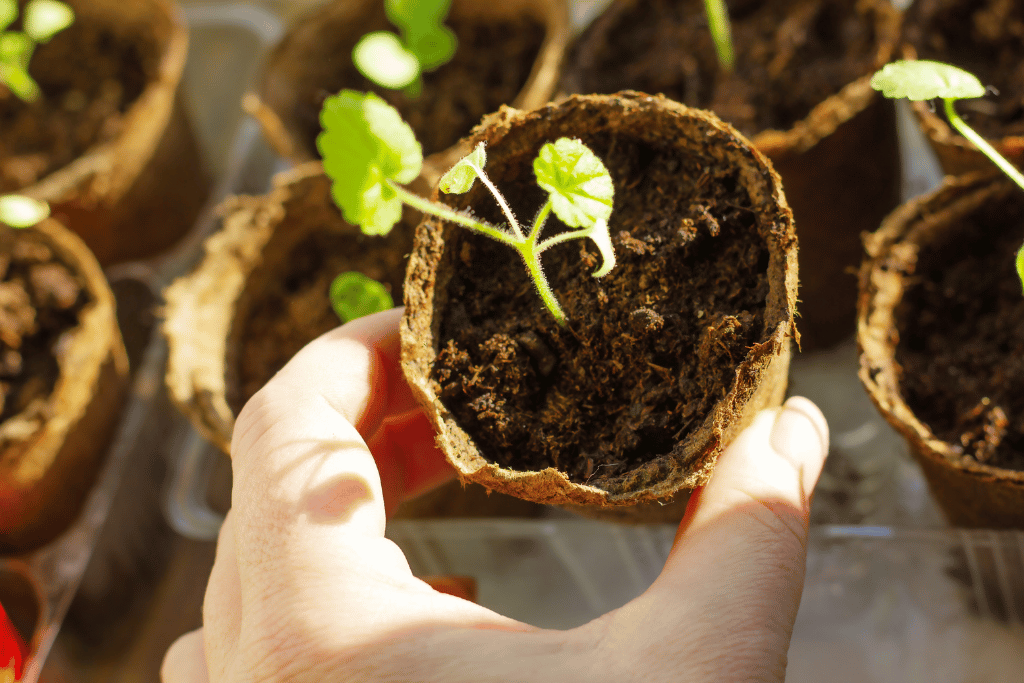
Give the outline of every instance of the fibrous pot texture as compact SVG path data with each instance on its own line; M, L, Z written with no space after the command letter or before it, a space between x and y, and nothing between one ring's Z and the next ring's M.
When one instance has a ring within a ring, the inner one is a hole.
M532 109L548 101L553 95L569 34L568 6L564 0L454 0L447 24L456 34L459 42L455 57L448 63L424 75L422 93L416 98L377 86L359 73L352 61L352 49L364 34L379 30L397 31L387 19L381 0L336 0L300 18L269 57L259 87L258 98L247 98L247 108L257 115L277 152L296 163L319 158L314 139L320 131L319 114L324 98L345 88L376 92L399 110L417 134L426 155L442 154L428 161L428 170L436 166L441 173L462 154L458 151L449 151L484 115L505 104Z
M174 282L166 291L163 329L170 348L166 378L172 398L206 437L228 453L235 417L245 402L308 342L341 324L328 299L330 281L341 272L356 270L385 284L396 301L400 301L407 255L412 247L413 212L386 237L367 236L343 220L330 195L330 182L319 162L311 162L275 177L273 190L268 195L235 197L222 204L223 227L206 241L204 260L194 272Z
M861 259L860 233L873 230L898 201L899 168L893 107L869 86L870 76L892 57L899 34L899 15L886 0L738 0L728 2L736 59L732 73L720 67L701 0L615 0L570 48L561 89L581 93L609 93L626 88L664 95L690 106L708 109L736 127L770 158L785 185L786 198L794 213L801 246L801 300L799 326L803 349L825 348L853 335L856 292L855 270Z
M943 61L967 70L977 76L990 89L984 98L960 101L956 105L957 110L973 128L1005 156L1018 165L1024 160L1024 109L1021 105L1024 87L1024 4L1007 0L916 0L907 11L902 41L903 57ZM992 163L969 142L953 129L929 101L912 103L915 113L945 172L955 174L990 168Z
M1019 390L1024 381L1024 298L1014 266L1014 254L1024 240L1024 193L1010 182L987 173L951 179L934 192L905 204L887 218L878 232L865 238L868 254L861 270L857 336L861 351L860 378L884 417L905 437L946 517L957 526L1024 528L1024 397Z
M94 257L79 238L50 218L32 229L0 232L0 392L4 396L0 425L0 554L25 551L52 540L72 523L94 481L115 428L127 382L128 362L117 325L114 298Z
M611 96L578 96L526 113L506 107L485 119L468 142L487 144L487 172L520 217L534 216L546 197L536 185L531 164L543 144L564 136L578 137L605 162L615 185L615 207L609 225L618 265L601 280L590 276L601 265L598 253L591 243L569 242L544 253L543 266L569 321L562 329L542 304L515 252L489 239L429 217L419 224L407 274L402 335L403 368L416 396L433 420L440 444L463 480L539 503L584 506L592 510L668 501L679 492L707 482L719 453L760 408L779 403L784 391L796 294L796 238L777 175L744 137L715 117L662 98L627 92ZM478 183L468 194L439 199L497 224L503 219L492 197ZM566 228L553 217L544 231L549 235Z
M209 190L196 143L176 94L187 55L188 29L179 8L167 0L71 0L76 22L36 50L29 69L41 87L42 95L37 102L25 103L8 93L0 101L0 190L15 191L52 203L54 216L81 236L103 265L154 255L172 246L191 226Z

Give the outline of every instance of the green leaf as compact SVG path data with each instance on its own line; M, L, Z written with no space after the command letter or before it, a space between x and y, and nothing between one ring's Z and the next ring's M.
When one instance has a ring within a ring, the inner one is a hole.
M1024 289L1024 245L1022 245L1018 252L1016 256L1016 267L1019 278L1022 284L1022 289Z
M31 0L25 7L23 19L23 27L27 35L37 42L46 42L57 33L70 26L76 17L73 11L68 5L56 0Z
M911 100L924 100L936 98L951 99L977 98L985 95L985 87L974 75L962 69L945 63L925 60L901 60L887 64L873 75L870 83L873 88L882 92L885 97L892 99L907 98Z
M422 66L423 71L431 71L450 61L456 52L458 43L457 38L451 30L443 26L439 26L429 33L410 35L408 39L408 46L410 51L415 54Z
M48 204L22 195L7 194L0 196L0 222L14 228L23 228L35 225L50 215L50 209Z
M544 144L534 162L534 169L538 184L551 195L552 207L556 215L567 225L573 227L591 227L599 220L607 221L612 211L614 190L610 174L599 158L578 139L561 138L552 143Z
M387 234L401 217L402 204L390 182L405 184L415 179L422 166L422 150L413 132L396 110L374 94L345 90L325 100L320 116L322 131L317 138L317 147L322 157L325 172L332 180L332 195L347 221L360 227L365 234Z
M344 323L374 313L389 310L394 307L394 302L384 285L359 272L352 271L339 274L330 284L329 295L333 309Z
M15 31L0 33L0 60L6 63L15 64L19 66L23 69L27 69L29 60L34 47L33 41L24 33Z
M363 36L353 49L353 62L364 76L377 84L390 89L402 89L416 81L420 74L420 62L416 55L405 48L397 35L388 31L376 31Z
M454 54L457 46L457 40L454 34L443 24L450 10L451 0L385 0L385 10L390 21L401 30L406 47L418 57L424 71L432 70L449 61Z
M10 25L18 17L18 6L16 0L0 0L0 30L6 30Z
M30 102L38 98L41 92L36 82L21 65L14 63L0 63L0 79L8 88L12 92L23 101Z
M477 169L483 169L486 164L486 154L484 142L480 142L472 152L458 162L442 176L438 182L439 187L443 192L453 194L461 194L467 192L472 186L477 176Z

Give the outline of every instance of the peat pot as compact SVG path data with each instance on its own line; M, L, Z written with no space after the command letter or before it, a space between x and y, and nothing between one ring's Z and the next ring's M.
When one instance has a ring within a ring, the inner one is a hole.
M506 107L485 119L468 141L487 143L487 172L519 216L534 216L546 196L535 184L532 162L543 144L563 136L578 137L603 160L613 178L616 200L609 227L618 265L600 280L590 276L602 263L592 242L569 242L546 251L543 264L552 287L569 319L561 328L540 301L518 256L497 242L429 217L418 226L405 284L405 313L401 329L403 366L413 391L432 419L441 446L463 480L538 503L575 506L587 513L655 520L674 497L707 481L720 452L760 409L779 404L785 390L797 288L796 238L779 179L762 154L735 130L712 115L657 96L626 92L611 96L574 96L527 113ZM503 219L491 195L478 182L467 195L443 195L440 200L497 224ZM565 227L551 217L546 235Z
M899 35L899 14L884 0L728 0L736 57L731 73L720 67L708 27L703 0L615 0L577 40L567 57L562 90L580 93L610 93L626 88L664 95L687 105L711 110L745 134L771 161L784 183L786 198L794 214L801 247L799 338L804 350L826 348L854 334L857 267L862 257L860 233L875 230L884 216L897 205L900 176L893 107L869 86L870 75L891 58Z
M903 435L927 478L933 494L951 522L959 527L1024 528L1024 393L1024 298L1014 266L1014 254L1024 240L1024 193L1010 181L987 174L949 179L936 191L906 203L888 217L877 232L866 237L867 256L860 272L858 323L861 380L885 419Z

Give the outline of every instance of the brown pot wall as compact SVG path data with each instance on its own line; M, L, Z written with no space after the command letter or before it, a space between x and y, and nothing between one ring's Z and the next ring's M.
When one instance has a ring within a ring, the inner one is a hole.
M884 0L860 4L874 9L876 40L872 68L836 93L821 101L802 119L785 130L772 129L747 132L754 145L768 157L783 180L787 202L792 209L801 246L801 284L797 323L803 350L812 350L831 346L854 333L856 293L856 271L862 256L860 233L875 230L883 218L898 203L900 175L894 108L869 86L870 75L890 59L899 37L900 15ZM585 92L584 75L599 52L626 38L617 33L632 13L645 11L644 0L615 0L605 15L599 18L571 49L561 87L570 92ZM639 79L629 80L630 64L621 64L620 87L655 92ZM703 13L703 4L692 1L694 13ZM728 121L728 113L716 111ZM700 78L714 78L703 73ZM737 51L741 60L744 50Z
M153 256L169 248L191 228L208 193L208 183L200 158L199 149L177 93L187 55L189 30L179 7L168 0L91 0L70 3L80 17L89 17L115 32L140 30L159 46L159 71L124 115L120 131L111 141L95 145L75 161L21 190L24 194L51 202L54 216L63 221L83 238L102 265Z
M338 83L338 60L351 61L352 49L361 36L373 30L395 30L385 18L379 0L336 0L303 16L268 57L257 94L246 97L245 107L259 121L268 140L279 154L294 164L320 158L307 139L310 122L317 114L323 97L346 87L362 89L361 83ZM527 81L517 95L507 103L525 109L537 107L549 101L555 90L565 49L569 38L569 8L564 0L505 0L499 3L480 0L453 0L451 17L478 18L482 21L498 21L525 15L539 21L545 28L544 38ZM456 144L452 149L437 152L425 160L425 173L438 176L466 152ZM469 133L468 129L457 133L456 138Z
M482 451L439 396L440 388L432 373L441 342L441 315L449 303L448 285L457 260L465 257L464 230L429 218L420 223L406 281L406 313L401 326L404 372L415 394L434 423L439 443L463 480L478 483L489 489L541 503L588 507L592 513L606 507L613 516L623 516L623 506L670 501L676 493L707 482L719 453L760 409L780 403L785 389L796 292L796 246L790 215L776 174L740 134L714 117L663 98L628 92L613 96L579 96L526 113L508 108L486 118L469 142L487 142L489 174L499 186L527 166L542 143L570 133L586 141L589 135L606 134L631 145L634 138L657 148L664 146L717 163L736 165L738 178L758 215L757 224L769 245L768 286L763 336L736 365L734 384L723 399L715 404L700 425L678 440L671 453L611 480L604 488L574 482L554 466L540 471L519 471L499 466ZM546 256L545 268L552 272L555 255ZM467 201L461 198L445 200L458 206ZM637 509L624 515L642 517Z
M41 413L27 410L0 423L0 554L29 550L53 539L75 519L93 483L117 423L128 380L128 361L117 325L114 299L100 268L83 241L50 218L17 238L34 239L48 246L63 264L83 279L91 301L79 315L79 325L65 337L58 358L59 378Z
M957 233L959 223L982 205L1021 191L1003 179L994 182L992 173L948 179L939 189L903 205L891 214L876 233L864 237L868 254L860 272L860 290L858 306L858 342L860 349L860 377L871 398L887 421L907 439L912 454L924 471L933 494L951 523L958 526L1000 528L1024 528L1024 472L986 465L963 453L963 449L937 437L930 426L921 421L904 399L901 382L905 372L896 359L899 336L897 324L905 291L918 280L914 275L918 251L933 240ZM901 315L915 315L908 311Z

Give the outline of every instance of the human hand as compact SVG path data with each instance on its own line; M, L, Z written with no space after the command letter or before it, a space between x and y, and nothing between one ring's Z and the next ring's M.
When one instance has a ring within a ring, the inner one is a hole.
M803 586L810 498L828 449L828 430L820 411L807 399L791 398L783 408L762 412L721 456L709 484L694 492L662 574L646 592L626 605L578 628L563 631L534 628L433 588L412 575L402 551L383 536L386 514L405 496L424 490L452 475L434 446L432 428L415 404L400 372L398 330L400 308L351 322L308 345L247 404L237 420L232 447L234 482L232 509L222 529L204 603L204 628L179 638L166 655L162 673L164 683L375 681L469 682L722 681L784 681L787 652Z

